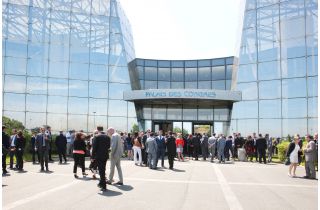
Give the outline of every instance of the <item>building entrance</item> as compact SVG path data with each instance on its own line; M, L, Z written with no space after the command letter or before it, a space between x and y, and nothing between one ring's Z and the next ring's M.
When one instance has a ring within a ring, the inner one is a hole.
M172 131L173 129L173 123L171 122L153 122L152 128L152 132L153 131L157 133L160 130L164 131L163 132L163 133L167 133L168 131Z

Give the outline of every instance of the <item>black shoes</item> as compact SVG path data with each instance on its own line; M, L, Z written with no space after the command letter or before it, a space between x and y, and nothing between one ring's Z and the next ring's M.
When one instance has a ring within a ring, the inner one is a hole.
M111 185L113 183L110 181L106 181L106 184Z
M74 178L78 179L79 178L77 174L74 174Z
M120 181L115 184L117 185L123 185L123 182L120 182Z

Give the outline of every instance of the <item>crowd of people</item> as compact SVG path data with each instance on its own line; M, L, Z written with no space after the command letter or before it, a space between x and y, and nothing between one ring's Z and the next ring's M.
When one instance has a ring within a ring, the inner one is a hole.
M59 158L59 164L66 164L68 160L66 156L73 157L74 161L73 173L75 178L79 178L76 170L80 167L83 177L87 176L85 165L85 157L90 157L90 162L89 169L92 173L93 180L99 172L100 180L98 186L102 191L106 191L106 184L113 184L113 179L116 167L118 173L119 181L114 184L123 185L123 177L121 165L121 159L125 156L130 160L134 161L134 165L148 167L155 170L160 167L165 168L165 156L167 153L169 169L174 170L174 160L185 161L186 156L189 160L199 160L199 156L204 161L216 162L223 163L231 159L242 161L253 161L254 157L257 162L265 164L272 161L272 156L277 153L277 146L280 142L280 139L273 139L267 134L265 135L253 133L252 136L242 137L240 133L235 133L227 137L222 134L217 135L214 133L210 136L198 133L184 136L180 133L174 133L170 131L167 134L160 131L156 133L149 130L145 132L123 133L116 132L114 128L108 128L105 133L102 126L98 126L96 130L91 134L87 135L83 131L75 132L74 130L68 131L65 135L61 130L54 140ZM317 156L318 135L316 133L313 138L309 135L305 136L307 143L303 148L302 141L299 135L295 135L287 150L287 165L290 164L288 176L292 177L296 176L295 172L297 166L302 160L301 156L303 151L305 156L305 162L306 178L316 179L315 164ZM22 131L13 130L11 136L6 134L6 127L2 126L2 158L3 174L8 173L6 163L6 157L9 153L10 163L10 169L14 170L23 171L23 155L26 143L25 139ZM49 162L52 161L52 139L51 128L48 126L40 129L39 133L33 132L31 137L32 159L34 164L40 163L40 172L50 172L49 167ZM108 180L106 178L106 166L107 160L110 160L110 168ZM15 168L13 158L16 157L16 163ZM157 166L160 159L161 165Z

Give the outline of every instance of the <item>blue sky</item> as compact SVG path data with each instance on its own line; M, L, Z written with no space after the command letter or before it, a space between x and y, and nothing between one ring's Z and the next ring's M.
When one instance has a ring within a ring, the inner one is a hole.
M189 59L212 58L237 55L237 50L241 35L240 33L242 24L243 11L245 0L149 0L120 0L122 6L131 24L134 38L136 57L162 59Z

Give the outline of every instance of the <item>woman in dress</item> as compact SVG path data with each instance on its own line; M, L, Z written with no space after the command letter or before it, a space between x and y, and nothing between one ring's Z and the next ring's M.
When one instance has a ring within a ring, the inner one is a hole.
M78 132L75 137L75 139L73 147L74 166L73 170L74 176L76 178L78 178L77 171L77 167L80 166L82 170L82 174L84 177L88 175L88 174L85 173L85 159L86 145L84 139L85 139L85 135L83 133L79 132Z
M289 147L286 156L290 159L290 163L288 175L290 177L296 177L296 174L295 174L297 166L299 161L298 160L298 152L302 150L301 149L299 145L299 136L295 135L294 138L294 139L289 145Z
M181 134L180 133L177 135L176 144L177 152L179 161L184 160L183 153L184 141Z
M126 136L127 154L128 160L133 160L133 149L132 151L133 144L132 144L133 142L131 136L131 135L129 132L127 138Z

